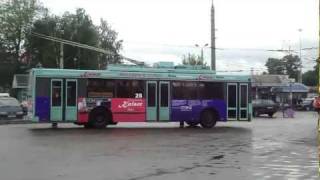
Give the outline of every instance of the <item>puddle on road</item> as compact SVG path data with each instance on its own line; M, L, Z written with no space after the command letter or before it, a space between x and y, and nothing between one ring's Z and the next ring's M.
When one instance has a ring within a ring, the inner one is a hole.
M209 160L218 160L224 158L224 155L216 155L218 156L214 156Z
M304 146L299 145L296 150L290 149L287 148L285 143L279 142L266 142L263 144L255 144L254 149L253 164L257 164L252 168L252 174L259 179L314 179L318 179L317 174L318 160L313 157L317 157L317 153L312 148Z

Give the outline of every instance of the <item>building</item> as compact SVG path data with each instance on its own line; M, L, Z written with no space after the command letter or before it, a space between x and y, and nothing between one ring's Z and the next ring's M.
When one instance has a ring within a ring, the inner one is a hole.
M290 94L292 93L292 100L293 104L297 104L300 99L308 97L307 96L309 91L307 87L304 85L300 83L296 83L293 79L290 79L288 75L253 75L252 78L252 98L255 99L271 99L279 103L291 103L291 98Z
M285 86L279 87L275 87L271 89L271 91L275 96L275 98L274 98L276 102L280 102L290 104L291 102L290 95L292 92L292 104L295 105L299 103L303 98L307 98L309 91L308 87L306 86L301 83L290 83L290 84Z
M21 102L25 100L27 100L28 96L27 94L28 92L29 78L28 74L15 74L13 79L12 88L14 92L16 98Z
M272 88L279 87L287 86L290 82L291 81L288 76L289 75L253 75L251 81L252 79L252 93L253 99L272 99L273 94L271 91Z

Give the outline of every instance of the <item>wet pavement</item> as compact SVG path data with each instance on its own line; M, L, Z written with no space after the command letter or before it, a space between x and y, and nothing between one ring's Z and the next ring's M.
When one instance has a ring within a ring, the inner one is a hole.
M213 129L189 128L179 129L177 123L159 123L147 124L143 123L133 124L121 124L102 130L84 129L80 127L68 124L59 125L60 129L51 129L49 124L36 124L6 125L0 126L0 179L9 180L113 180L151 180L175 179L179 180L214 179L318 179L317 132L317 114L312 112L298 112L295 119L282 119L279 113L278 118L257 118L252 122L238 122L218 123L217 127Z

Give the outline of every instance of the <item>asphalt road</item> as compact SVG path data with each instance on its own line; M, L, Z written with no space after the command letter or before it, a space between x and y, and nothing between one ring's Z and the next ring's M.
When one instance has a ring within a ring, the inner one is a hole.
M317 136L317 114L309 112L307 113L297 113L295 119L282 119L279 114L277 118L257 118L252 122L238 122L218 123L217 127L213 129L189 128L179 129L177 123L129 124L122 124L102 130L88 130L77 126L64 124L58 129L51 129L49 124L0 125L0 179L7 180L101 180L156 180L173 179L177 180L216 179L318 179Z

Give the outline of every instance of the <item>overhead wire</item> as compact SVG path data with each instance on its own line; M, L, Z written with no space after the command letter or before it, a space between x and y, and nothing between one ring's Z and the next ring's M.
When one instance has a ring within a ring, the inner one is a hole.
M33 32L32 35L45 39L70 45L79 47L110 55L115 55L115 53L111 51L91 46L84 44L79 43L63 39L45 35L38 33ZM275 49L271 49L251 48L216 48L216 50L222 50L220 51L227 50L250 51L259 51L272 52L293 53L297 53L297 50L291 49L293 50ZM178 47L182 47L187 48L185 47L192 48L197 48L197 47L189 45L180 45L160 44L154 44L157 45L165 46ZM225 72L237 72L252 71L251 66L241 65L246 67L244 68L251 68L249 69L244 69L228 71L222 71ZM137 64L141 65L143 62L126 57L122 55L119 56L122 58L128 60ZM311 57L313 58L303 58L302 62L303 61L308 61L307 63L315 62L315 58ZM300 49L304 51L317 50L317 47L310 47L306 48ZM257 72L258 71L265 71L268 69L266 68L255 68ZM206 48L212 48L210 47L203 47ZM229 66L231 65L226 65Z

